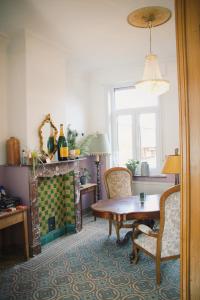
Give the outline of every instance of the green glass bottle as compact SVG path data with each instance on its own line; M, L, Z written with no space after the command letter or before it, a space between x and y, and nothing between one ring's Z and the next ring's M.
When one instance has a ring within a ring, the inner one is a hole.
M58 140L58 146L57 144L58 150L58 160L60 161L64 161L68 159L68 146L67 141L64 135L63 126L63 124L60 124L60 134Z

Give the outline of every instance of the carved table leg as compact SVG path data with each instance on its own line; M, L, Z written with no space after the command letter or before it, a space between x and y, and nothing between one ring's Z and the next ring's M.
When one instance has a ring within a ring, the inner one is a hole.
M119 240L120 242L120 233L119 232L121 227L121 223L119 222L114 222L115 230L116 230L117 240L117 244L118 242Z
M127 244L130 238L132 238L133 231L132 230L127 232L122 240L119 239L121 238L117 239L117 241L116 242L118 246L123 246Z

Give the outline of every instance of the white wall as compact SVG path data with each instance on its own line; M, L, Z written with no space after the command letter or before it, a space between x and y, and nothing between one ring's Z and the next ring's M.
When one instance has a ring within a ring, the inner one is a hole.
M179 145L179 111L178 96L177 69L177 65L176 61L166 63L166 71L167 77L170 81L170 90L165 94L161 95L160 100L161 110L162 130L163 142L162 146L163 160L167 154L174 154L175 148L180 148Z
M58 129L60 123L63 123L65 127L69 124L73 127L82 132L85 131L87 119L86 116L86 103L88 98L87 93L87 77L78 70L73 63L68 61L68 55L65 49L60 48L49 42L28 32L26 34L26 59L27 101L27 135L28 133L27 146L31 149L38 148L38 127L46 114L50 113Z
M52 118L56 125L60 123L65 123L66 115L65 117L66 101L66 85L65 81L66 75L66 62L65 53L49 43L37 37L30 33L26 32L26 85L27 93L26 97L27 105L27 147L30 149L38 149L39 145L38 138L38 128L45 116L50 113Z
M141 68L129 65L129 66L122 65L120 68L113 67L108 69L97 70L90 74L90 120L89 127L96 131L103 131L101 132L107 131L108 127L107 125L108 111L108 105L107 92L110 87L114 86L128 83L130 84L138 79L137 74L143 73L142 72Z
M38 127L46 115L50 113L54 122L59 130L59 123L63 123L65 127L69 124L80 132L85 132L87 127L88 117L87 105L88 99L88 77L76 64L70 57L66 50L28 31L23 30L10 36L7 51L5 46L0 47L0 61L1 65L0 72L0 101L1 107L0 114L1 120L0 135L0 163L5 163L5 141L9 136L14 136L20 139L21 147L30 150L39 149Z
M90 74L90 122L89 127L90 131L97 131L108 132L108 99L107 91L109 87L128 83L129 84L138 81L142 76L144 66L130 64L127 66L123 66L120 68L114 68L99 70ZM177 79L176 60L175 60L160 63L161 71L164 77L170 81L170 91L160 97L161 117L162 152L162 161L167 154L173 154L175 148L179 146L179 132L178 109Z
M8 49L7 56L8 65L7 72L8 76L7 77L7 139L11 136L17 137L22 145L27 145L27 128L26 124L27 120L27 114L26 91L26 45L25 34L23 30L16 33L9 37Z
M147 194L161 194L165 191L172 186L173 186L173 183L165 182L157 182L137 181L133 181L133 195L138 195L143 192Z
M2 120L0 130L1 134L0 141L0 163L5 163L5 140L11 136L15 136L20 139L22 147L30 149L37 149L39 144L37 131L40 123L46 114L50 113L58 128L60 123L69 124L74 128L81 132L108 131L108 122L107 89L112 85L135 82L142 77L143 66L131 64L127 66L123 64L120 68L113 68L98 70L91 72L89 78L86 72L79 69L79 67L66 50L50 42L27 31L22 31L11 36L8 41L8 49L6 53L6 42L4 40L4 47L0 47L0 60L1 64L0 75L0 100L1 106L0 115ZM170 91L161 97L160 101L162 112L162 129L163 142L162 146L163 154L163 160L166 154L173 153L179 143L178 138L178 103L176 69L176 60L161 64L161 70L165 77L170 80L171 85Z
M0 35L0 163L1 163L5 162L5 146L7 135L7 127L6 123L7 109L6 103L7 99L7 53L7 44L8 40L6 36Z
M86 132L88 127L89 121L89 88L88 73L81 70L77 64L77 63L72 60L68 60L67 67L67 75L66 79L67 87L67 99L66 116L66 120L67 124L71 124L71 128L75 128L81 133Z

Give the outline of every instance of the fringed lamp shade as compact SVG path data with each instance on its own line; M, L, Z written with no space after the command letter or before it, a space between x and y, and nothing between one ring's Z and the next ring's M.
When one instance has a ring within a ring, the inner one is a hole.
M103 155L110 154L110 146L107 135L105 134L97 133L91 141L89 148L90 155L95 155L96 157L96 161L99 161L99 156Z
M145 65L143 77L143 80L135 83L136 88L141 89L146 92L150 94L160 95L168 91L170 86L169 81L165 80L163 80L161 74L158 62L157 55L150 53L152 54L147 55L145 59Z

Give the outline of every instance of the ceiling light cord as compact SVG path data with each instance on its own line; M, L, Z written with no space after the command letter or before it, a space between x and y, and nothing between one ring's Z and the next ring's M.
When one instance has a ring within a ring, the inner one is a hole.
M149 34L149 38L150 50L149 48L150 51L150 55L152 52L152 31L151 33L152 27L152 21L149 21L148 24L150 35Z

